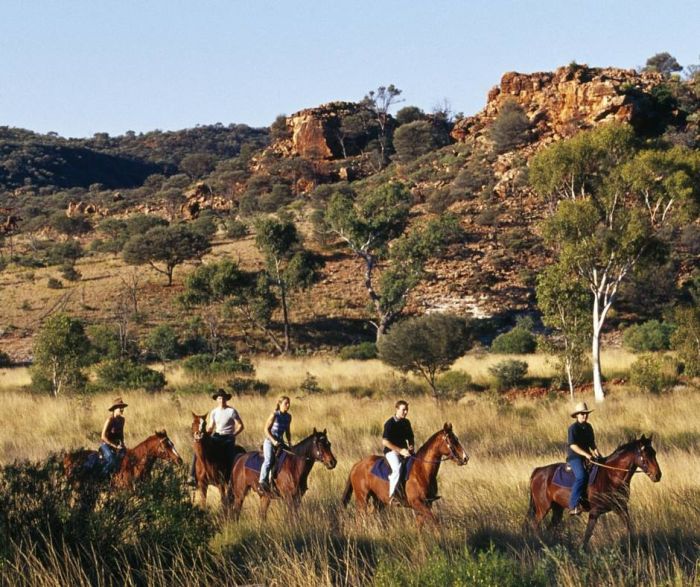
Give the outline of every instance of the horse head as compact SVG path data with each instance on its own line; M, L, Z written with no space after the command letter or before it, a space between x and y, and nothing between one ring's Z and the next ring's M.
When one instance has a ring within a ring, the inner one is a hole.
M456 435L454 434L452 424L448 422L445 422L440 436L443 444L443 449L440 454L449 457L450 460L454 460L460 466L467 464L469 457Z
M331 444L328 438L326 428L322 431L317 431L314 427L312 437L312 455L315 461L323 463L329 470L334 468L337 464L337 459L333 454L331 448Z
M155 431L155 436L158 441L157 451L156 456L162 459L175 462L178 464L182 464L183 460L177 451L173 443L169 438L166 431L164 429L159 431Z
M205 436L206 432L206 415L198 415L192 412L193 420L191 428L192 434L195 442L199 441Z
M652 445L652 435L647 438L643 433L640 438L634 442L636 447L635 458L635 464L654 482L660 481L662 473L656 458L656 452Z

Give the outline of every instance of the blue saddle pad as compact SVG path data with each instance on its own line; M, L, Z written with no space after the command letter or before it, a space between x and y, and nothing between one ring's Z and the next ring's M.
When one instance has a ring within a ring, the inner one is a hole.
M379 458L373 465L370 472L375 476L387 481L391 472L391 468L386 458ZM414 458L410 458L404 462L402 469L402 477L406 480L408 479L415 459Z
M552 483L561 487L567 488L571 488L576 480L573 471L567 469L566 464L560 464L557 468L552 479ZM595 480L600 467L594 465L588 475L588 485L591 485Z
M260 452L255 452L246 459L245 464L245 468L255 471L259 473L262 467L264 460L264 455ZM288 453L284 452L281 452L276 461L274 468L275 475L279 470L286 459Z
M87 473L92 473L96 471L101 471L103 462L98 452L93 452L88 455L82 466L83 470Z

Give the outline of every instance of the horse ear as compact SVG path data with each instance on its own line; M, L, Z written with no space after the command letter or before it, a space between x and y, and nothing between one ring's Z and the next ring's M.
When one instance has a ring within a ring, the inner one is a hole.
M313 433L314 435L317 434L317 431L315 427L313 429Z
M447 422L445 422L443 428L444 431L449 431L451 428L451 424Z
M646 438L644 434L642 434L639 440L643 443L645 443L647 439Z
M322 433L325 437L327 434L327 430L325 427Z

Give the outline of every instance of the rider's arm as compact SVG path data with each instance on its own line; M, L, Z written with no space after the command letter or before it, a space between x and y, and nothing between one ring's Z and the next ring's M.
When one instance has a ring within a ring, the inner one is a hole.
M402 448L396 445L387 439L382 437L382 445L387 448L403 456L409 456L410 452L406 447Z
M271 429L274 423L275 417L275 413L273 412L266 421L264 430L265 438L272 442L273 446L277 446L278 442L271 434Z
M289 425L285 433L286 438L287 440L287 444L291 446L291 414L290 417Z
M570 444L569 446L573 452L585 458L590 459L594 456L581 448L576 444ZM594 452L597 452L597 449L594 449Z
M237 415L234 421L234 431L233 436L236 437L244 430L245 426L241 419L239 415Z

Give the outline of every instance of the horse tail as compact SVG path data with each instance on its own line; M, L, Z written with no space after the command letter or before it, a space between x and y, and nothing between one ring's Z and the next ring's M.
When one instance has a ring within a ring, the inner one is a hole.
M347 507L353 493L353 488L351 478L349 474L345 489L342 496L342 506Z
M538 467L533 470L530 478L529 489L529 504L527 514L527 519L530 521L534 520L536 516L536 507L534 495L535 491L534 490L533 483L537 474L541 469Z

